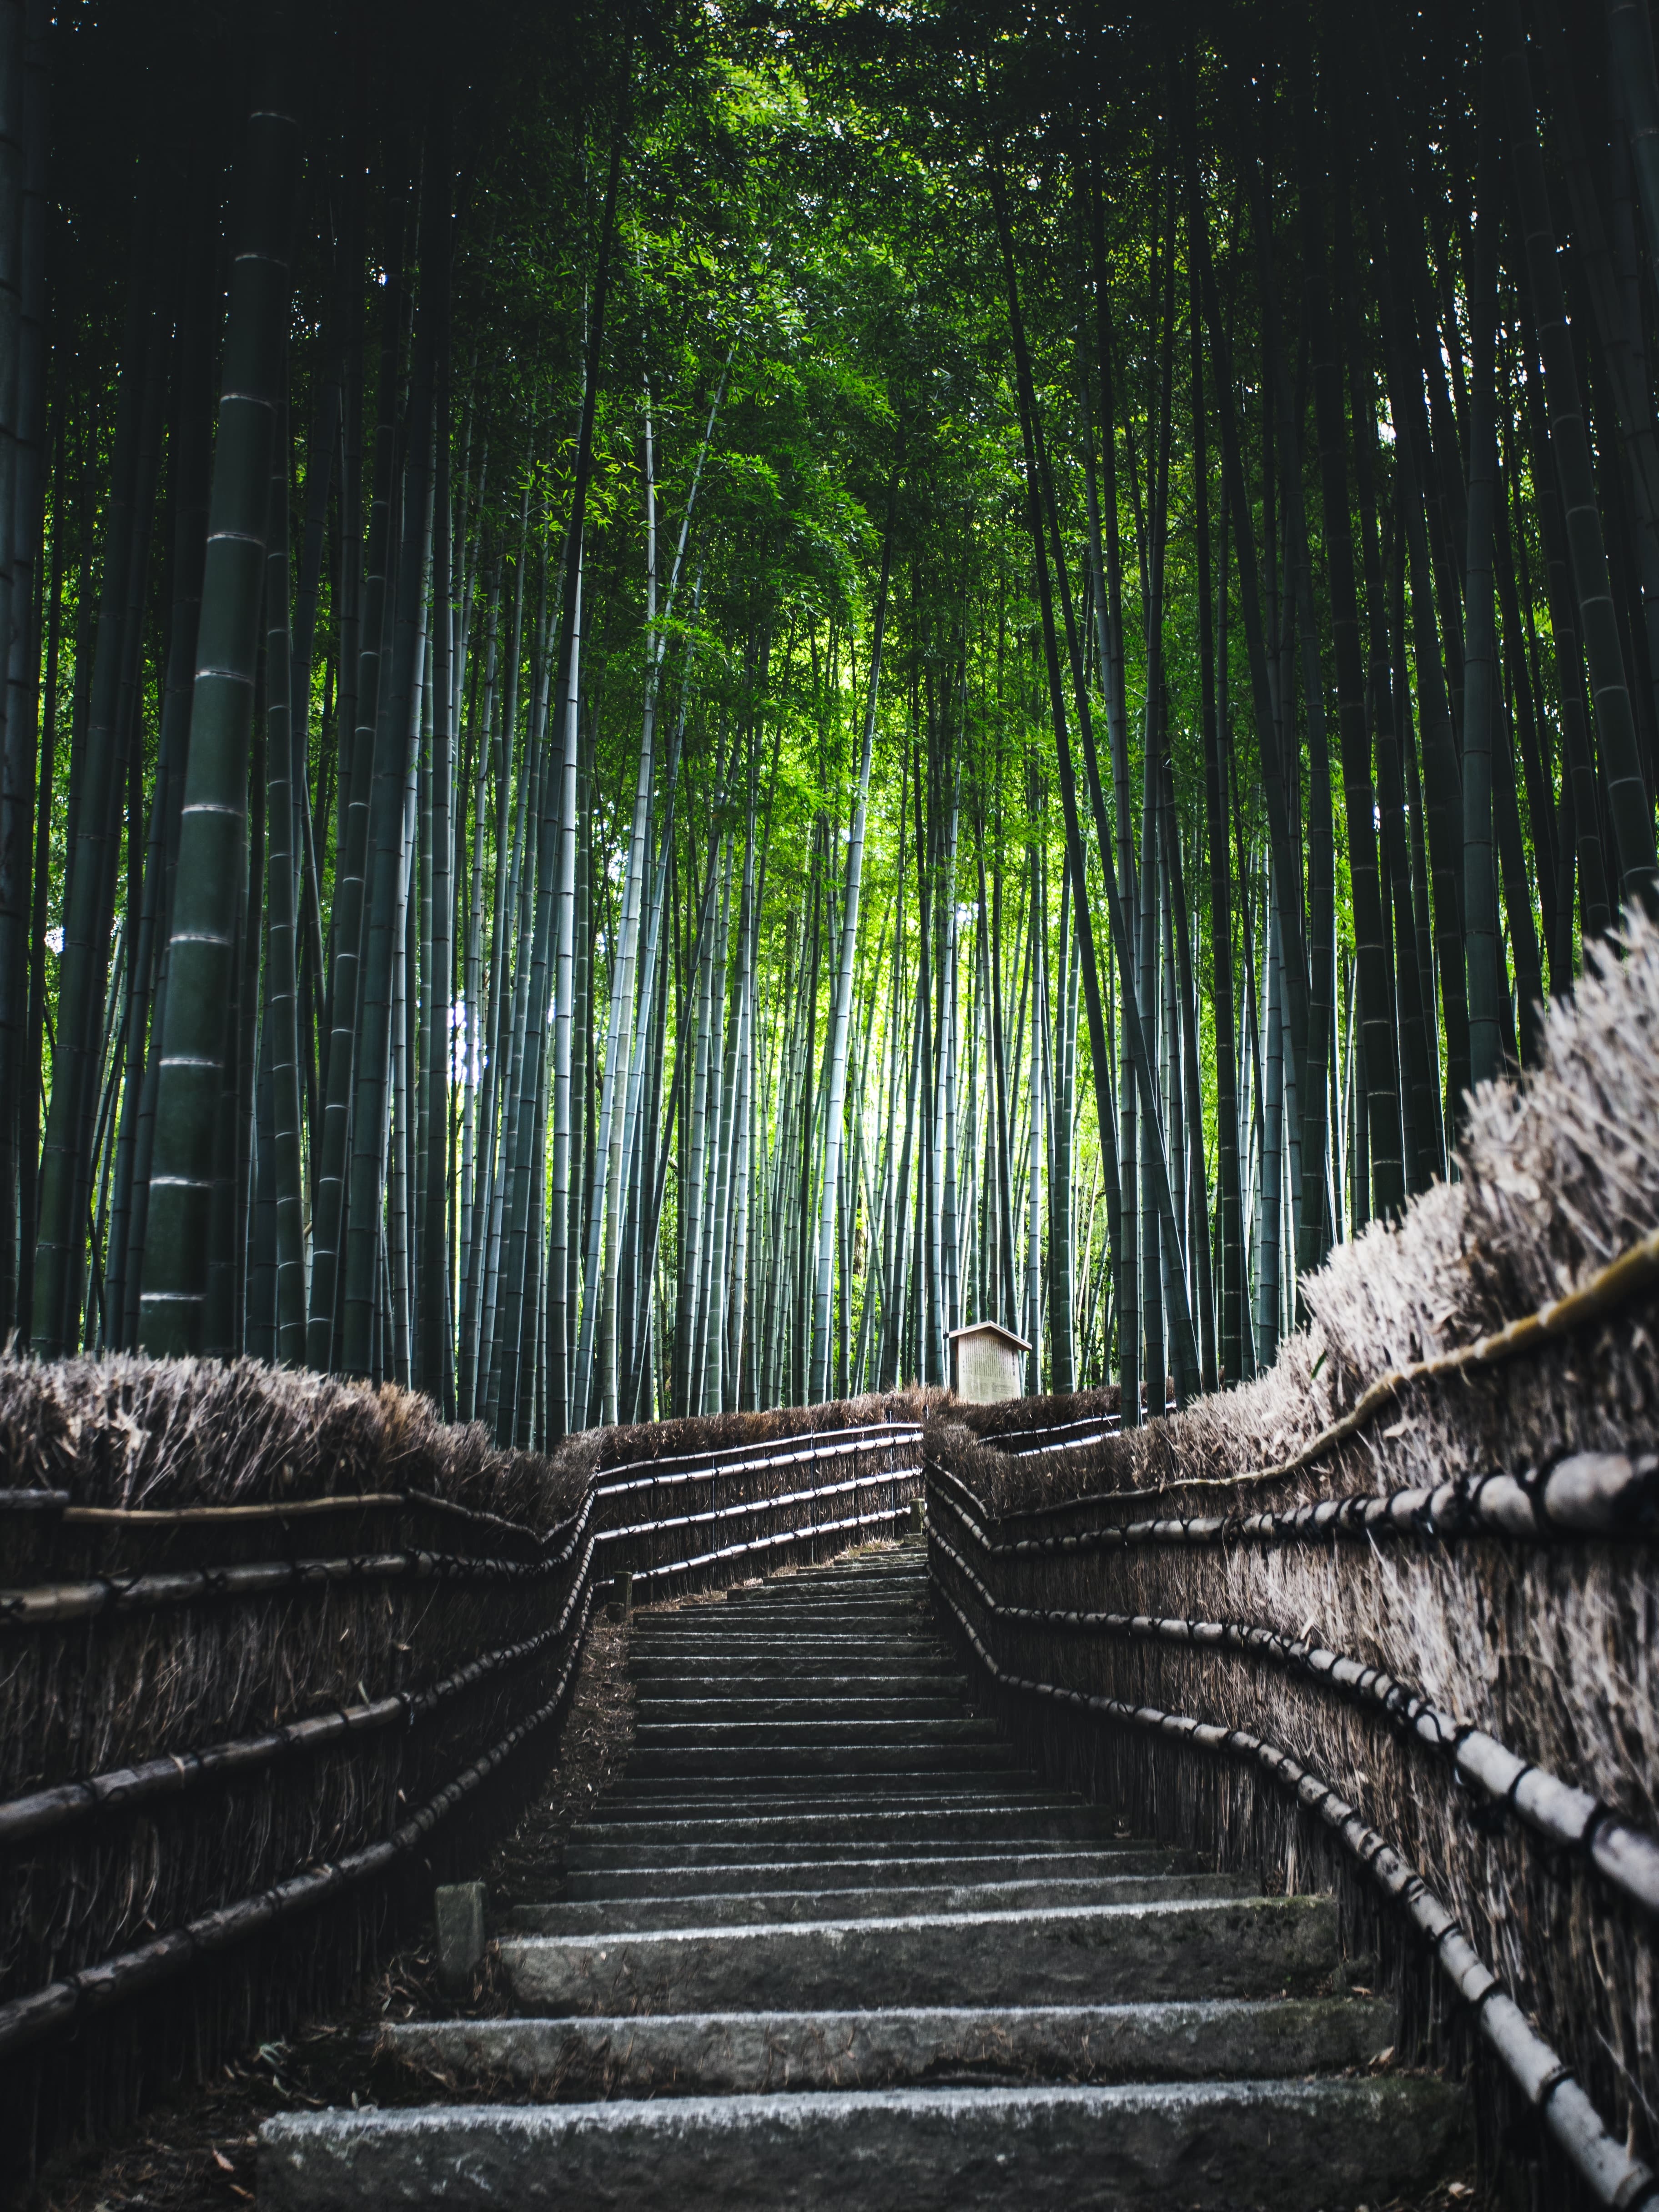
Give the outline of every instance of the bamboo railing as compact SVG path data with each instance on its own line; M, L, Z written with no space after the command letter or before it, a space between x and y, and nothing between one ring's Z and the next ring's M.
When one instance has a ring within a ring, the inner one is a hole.
M1322 1863L1309 1836L1322 1832L1340 1871L1418 1941L1498 2068L1508 2094L1532 2114L1589 2202L1626 2209L1659 2204L1659 2184L1622 2124L1610 2125L1581 2078L1617 2039L1609 2014L1630 1992L1603 1990L1611 1934L1635 1978L1659 1915L1659 1836L1386 1668L1330 1648L1307 1626L1286 1634L1283 1609L1301 1610L1309 1566L1371 1627L1365 1581L1413 1547L1455 1598L1460 1576L1470 1597L1498 1546L1504 1587L1565 1547L1652 1538L1659 1475L1653 1455L1577 1454L1519 1474L1500 1469L1433 1487L1322 1498L1273 1512L1158 1516L1148 1492L1100 1493L997 1516L949 1465L950 1436L930 1439L925 1459L931 1571L941 1612L1018 1736L1035 1737L1044 1759L1113 1795L1121 1816L1241 1864L1265 1832L1280 1837L1288 1881ZM1521 1998L1468 1934L1468 1901L1482 1881L1515 1898L1531 1884L1563 1891L1554 1914L1505 1933L1524 1950ZM1179 1591L1201 1560L1214 1586L1260 1594L1263 1618L1163 1613L1147 1601L1160 1574ZM1571 1923L1597 1920L1590 2002L1577 1987ZM1450 1831L1442 1863L1419 1863L1425 1840ZM1537 2016L1538 1995L1557 1981L1554 2022ZM1412 1584L1425 1643L1437 1625ZM1493 1874L1491 1852L1528 1862ZM1199 1806L1222 1807L1202 1832ZM1280 1802L1265 1820L1257 1791ZM1385 1778L1377 1753L1395 1747Z
M0 1981L0 2064L14 2062L339 1900L376 1897L502 1777L524 1791L529 1758L565 1711L594 1603L623 1575L647 1599L684 1595L896 1531L921 1489L921 1428L884 1423L600 1471L573 1514L546 1533L417 1492L139 1513L73 1507L65 1492L0 1492L0 1540L9 1514L28 1515L31 1559L52 1522L77 1555L88 1540L134 1552L134 1561L0 1590L0 1678L10 1679L18 1727L52 1700L112 1698L131 1673L194 1669L193 1704L214 1711L225 1670L252 1668L267 1723L193 1743L165 1738L96 1771L52 1774L51 1750L34 1759L35 1784L0 1799L0 1881L18 1924L4 1930L11 1987ZM359 1676L356 1695L301 1698L301 1711L271 1711L300 1656L337 1644ZM367 1542L362 1550L313 1548L318 1528L354 1513L364 1532L442 1524L446 1549ZM155 1562L156 1547L229 1545L240 1557ZM97 1892L110 1909L76 1914L70 1900ZM159 1885L136 1871L157 1850L166 1863ZM46 1948L26 1939L23 1917L54 1931ZM164 1924L145 1928L158 1894L172 1901ZM383 1675L376 1692L362 1678L372 1661ZM259 1975L283 1972L267 1952ZM31 1753L14 1742L13 1771Z

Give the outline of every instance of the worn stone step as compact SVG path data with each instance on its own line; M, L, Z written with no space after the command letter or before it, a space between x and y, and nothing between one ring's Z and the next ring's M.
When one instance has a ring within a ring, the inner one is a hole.
M783 1814L844 1813L849 1809L845 1790L816 1777L782 1777L769 1786L689 1784L676 1790L623 1780L609 1787L590 1808L588 1823L614 1824L641 1820L696 1819L741 1820L752 1814L774 1819ZM972 1810L1091 1811L1101 1833L1117 1832L1102 1808L1080 1807L1077 1799L1021 1785L1025 1778L1017 1774L1005 1777L969 1777L969 1787L948 1774L916 1777L915 1788L874 1786L860 1793L857 1808L860 1812L915 1810L939 1814Z
M1012 1748L1000 1741L902 1742L887 1745L864 1743L842 1745L782 1738L745 1743L725 1740L698 1746L635 1747L629 1759L629 1773L641 1778L717 1774L740 1776L831 1774L851 1778L897 1773L919 1774L944 1770L966 1774L1008 1770L1015 1763Z
M908 1596L872 1601L828 1601L784 1605L731 1604L677 1614L638 1613L634 1616L633 1641L641 1645L666 1639L746 1635L770 1638L797 1624L816 1633L867 1635L903 1642L919 1636L932 1642L942 1636L939 1617L929 1602Z
M1028 1770L1012 1766L997 1774L953 1778L922 1771L871 1782L870 1791L905 1803L921 1799L957 1800L965 1795L998 1801L1048 1803L1079 1802L1046 1785ZM731 1801L755 1802L781 1796L804 1802L814 1796L839 1799L840 1785L801 1775L779 1775L730 1784ZM605 1802L665 1796L659 1779L637 1772L629 1756L629 1763L606 1787ZM720 1785L710 1780L689 1781L678 1794L688 1799L716 1797Z
M652 1632L637 1617L629 1640L630 1656L638 1657L701 1647L722 1652L735 1644L750 1641L773 1650L789 1640L784 1624L750 1623L735 1613L708 1623L686 1621ZM872 1623L861 1630L826 1632L804 1621L794 1624L801 1638L842 1650L851 1644L866 1648L894 1649L906 1656L948 1656L958 1669L963 1662L933 1620L918 1616L903 1626L888 1627Z
M862 1573L836 1577L825 1571L771 1578L760 1583L734 1587L726 1593L725 1603L743 1608L836 1602L854 1603L915 1602L926 1601L927 1585L925 1575L917 1573L914 1567L908 1572L898 1572L878 1577Z
M925 1598L929 1587L925 1563L915 1554L895 1567L883 1571L860 1570L841 1572L830 1568L814 1569L789 1577L777 1576L763 1583L736 1588L728 1593L729 1603L784 1602L796 1598L811 1602L840 1597L855 1601L902 1596Z
M799 1567L793 1572L781 1572L735 1585L732 1595L744 1599L813 1589L841 1583L864 1584L879 1581L923 1583L927 1577L923 1555L915 1550L890 1553L885 1571L874 1571L864 1563L831 1560Z
M961 1679L961 1660L930 1638L873 1640L852 1634L834 1639L811 1635L803 1629L769 1638L750 1632L717 1640L701 1637L694 1642L634 1644L629 1654L630 1672L658 1670L671 1662L684 1680L712 1672L724 1678L734 1673L797 1675L809 1670L820 1682L854 1675L865 1680L878 1674L911 1676L931 1672Z
M257 2183L260 2212L343 2212L581 2205L591 2212L672 2204L680 2212L858 2205L866 2212L970 2212L1018 2204L1025 2212L1132 2212L1273 2207L1273 2212L1333 2212L1425 2188L1462 2148L1461 2098L1439 2080L1398 2076L1291 2081L810 2092L796 2096L623 2099L598 2103L281 2114L262 2127Z
M750 1617L778 1618L816 1613L838 1613L851 1617L899 1616L914 1619L932 1613L933 1598L926 1584L890 1583L882 1585L824 1587L810 1590L799 1588L784 1595L760 1592L729 1594L725 1601L673 1608L641 1608L635 1616L636 1632L654 1632L703 1623L730 1623Z
M793 1606L787 1607L731 1607L694 1620L681 1615L654 1622L637 1617L632 1640L639 1649L653 1649L680 1642L745 1636L764 1640L783 1637L794 1631L818 1638L856 1638L892 1642L938 1642L940 1633L935 1617L917 1603L855 1608L844 1606Z
M570 1900L591 1900L721 1894L763 1897L768 1893L811 1887L821 1893L892 1886L896 1890L974 1882L1056 1881L1078 1879L1111 1880L1202 1871L1187 1855L1150 1847L1085 1852L1060 1844L975 1855L942 1850L939 1856L835 1857L811 1847L796 1853L765 1860L735 1858L684 1865L677 1856L656 1868L605 1866L564 1870L562 1887Z
M690 1777L679 1781L648 1778L619 1787L595 1802L589 1818L609 1826L641 1822L740 1820L901 1811L908 1804L931 1813L1024 1809L1035 1814L1055 1809L1052 1802L998 1784L1019 1781L1019 1777L984 1771L963 1776L941 1771L902 1778L918 1784L914 1792L884 1786L892 1778L878 1775L845 1778L817 1774L726 1778ZM1097 1832L1114 1833L1108 1821L1097 1820Z
M726 1771L676 1775L641 1771L631 1766L616 1792L618 1802L626 1798L643 1806L652 1799L696 1798L708 1803L725 1792L732 1803L793 1802L809 1794L833 1794L840 1802L881 1799L906 1802L925 1794L942 1801L995 1796L1003 1802L1016 1798L1023 1776L1016 1768L963 1765L957 1772L943 1768L837 1770L832 1778L822 1771L763 1769L738 1775Z
M963 1809L959 1820L940 1823L904 1814L904 1808L874 1796L829 1806L805 1807L778 1794L769 1802L741 1802L723 1808L715 1801L665 1798L655 1813L646 1801L604 1808L604 1817L570 1834L566 1848L575 1851L596 1844L719 1843L728 1838L733 1848L726 1856L766 1856L772 1839L833 1855L848 1838L899 1838L922 1854L1004 1848L1011 1836L1036 1838L1045 1847L1109 1849L1127 1842L1104 1823L1082 1826L1047 1817L1054 1809L961 1797L956 1801ZM851 1826L866 1810L876 1818L863 1830ZM985 1833L988 1815L1011 1816Z
M918 1616L906 1621L861 1621L837 1617L789 1616L769 1620L728 1619L714 1627L648 1636L637 1632L630 1640L630 1653L639 1657L702 1650L725 1651L741 1647L779 1654L798 1648L821 1650L892 1652L913 1656L949 1655L949 1649L934 1624Z
M827 1698L850 1686L907 1686L921 1683L947 1684L966 1694L967 1686L958 1662L944 1653L872 1656L868 1668L857 1669L856 1655L811 1661L798 1660L792 1652L777 1660L750 1653L705 1650L684 1657L642 1654L637 1648L630 1654L629 1672L639 1683L698 1680L720 1684L758 1683L779 1687L799 1681Z
M620 1861L629 1852L703 1853L728 1858L732 1844L765 1849L769 1856L774 1839L799 1848L823 1844L909 1852L927 1843L954 1849L966 1843L993 1841L1009 1847L1063 1838L1081 1838L1097 1844L1109 1833L1099 1812L1088 1807L1030 1812L1016 1808L995 1807L976 1811L850 1810L801 1816L752 1814L730 1820L702 1820L592 1825L574 1833L566 1847L567 1863L574 1866Z
M733 1602L705 1616L722 1630L738 1629L752 1633L802 1622L816 1628L902 1634L925 1625L935 1630L935 1619L923 1597L908 1595L854 1600L826 1597L807 1601ZM669 1633L686 1620L687 1616L641 1616L637 1620L635 1634L642 1640Z
M880 1719L827 1714L802 1704L790 1715L748 1721L726 1713L714 1721L679 1717L637 1721L629 1765L641 1752L665 1749L769 1746L838 1745L873 1751L914 1744L933 1749L952 1744L976 1745L1000 1741L990 1720L959 1714L925 1719L908 1715Z
M816 1583L811 1586L797 1582L793 1586L770 1585L760 1589L731 1592L724 1609L731 1613L775 1614L837 1608L848 1613L873 1613L893 1609L921 1610L931 1602L926 1584L915 1577L893 1577L875 1583L867 1577L842 1583Z
M1334 1911L1329 1898L1285 1897L1109 1906L1089 1905L1001 1913L922 1914L871 1920L667 1931L654 1934L508 1939L501 1943L501 1960L520 2008L554 2014L764 2008L786 1989L800 2007L1018 2003L1321 1993L1339 1963Z
M1382 2001L1350 1997L975 2009L946 2008L811 2013L709 2014L556 2021L523 2019L404 2024L383 2032L382 2046L402 2066L427 2069L527 2099L715 2094L1048 2080L1103 2082L1282 2079L1365 2065L1395 2041L1394 2008Z
M1015 1808L988 1805L981 1808L981 1818L931 1823L882 1805L868 1820L846 1805L829 1813L769 1813L759 1807L726 1815L708 1807L667 1802L662 1820L611 1818L573 1832L565 1843L568 1853L649 1844L667 1849L701 1844L722 1845L721 1856L767 1858L775 1844L818 1855L864 1855L896 1842L921 1855L1008 1849L1016 1839L1026 1839L1042 1848L1110 1850L1128 1843L1105 1826L1079 1826L1029 1809L1022 1819L1008 1817Z
M885 1632L866 1633L853 1626L842 1631L822 1630L805 1623L781 1625L775 1630L760 1626L746 1626L733 1623L724 1634L699 1633L634 1639L633 1653L636 1661L670 1656L688 1667L707 1657L740 1654L755 1664L765 1665L774 1659L814 1662L826 1668L856 1669L862 1660L871 1671L884 1671L890 1662L924 1659L946 1660L956 1668L961 1662L935 1635L920 1633L902 1637Z
M925 1557L918 1549L892 1555L885 1565L864 1564L843 1565L834 1562L806 1566L733 1587L727 1595L733 1601L743 1601L760 1595L839 1589L927 1587L927 1577Z
M932 1608L933 1599L927 1581L914 1575L851 1577L843 1582L816 1581L810 1586L799 1581L790 1585L774 1584L760 1589L732 1593L725 1607L709 1609L730 1615L771 1615L830 1610L872 1614L902 1611L913 1616ZM690 1617L689 1607L675 1617L661 1612L643 1616L655 1620Z
M637 1728L653 1724L769 1722L794 1724L803 1721L832 1718L848 1723L944 1721L963 1717L963 1701L955 1697L923 1695L816 1696L812 1695L732 1696L708 1695L709 1684L689 1683L684 1694L673 1694L665 1685L653 1686L650 1694L638 1697L635 1706Z
M635 1670L641 1696L693 1694L720 1699L762 1695L808 1698L830 1705L850 1700L933 1697L967 1705L969 1701L969 1684L960 1671L929 1664L877 1674L864 1671L803 1678L799 1669L781 1673L769 1667L747 1669L721 1666L692 1673L654 1663Z
M781 1612L836 1607L851 1612L905 1608L913 1611L932 1606L928 1581L913 1572L878 1577L854 1576L839 1580L815 1576L810 1583L799 1577L729 1592L725 1604L706 1609L728 1614ZM649 1612L641 1617L657 1620L688 1618L697 1608L684 1607L672 1615L665 1610Z
M928 1882L826 1891L805 1885L799 1869L796 1887L738 1893L525 1905L507 1911L501 1931L510 1936L621 1934L701 1927L902 1917L929 1913L981 1913L1089 1904L1123 1905L1187 1899L1246 1897L1259 1887L1239 1875L1214 1874L1090 1876L979 1881L967 1884Z
M633 1650L628 1668L635 1681L665 1678L678 1681L702 1677L762 1676L779 1686L804 1679L811 1688L851 1674L915 1679L928 1675L961 1680L960 1660L934 1647L921 1644L876 1647L856 1638L848 1638L832 1646L797 1636L781 1638L775 1644L735 1638L718 1646L703 1638L695 1645Z

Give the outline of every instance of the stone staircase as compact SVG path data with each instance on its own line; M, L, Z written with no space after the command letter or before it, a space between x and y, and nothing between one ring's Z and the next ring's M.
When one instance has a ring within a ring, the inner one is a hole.
M1273 1897L1115 1832L1109 1814L1033 1781L967 1698L967 1682L934 1626L919 1547L855 1557L635 1623L638 1730L624 1776L568 1844L563 1898L514 1910L499 1934L519 2017L413 2026L392 2032L404 2055L476 2087L477 2103L283 2116L263 2131L258 2202L274 2212L417 2206L1183 2207L1334 2211L1424 2191L1462 2149L1460 2100L1441 2080L1372 2069L1394 2036L1389 2008L1346 1990L1331 1900Z

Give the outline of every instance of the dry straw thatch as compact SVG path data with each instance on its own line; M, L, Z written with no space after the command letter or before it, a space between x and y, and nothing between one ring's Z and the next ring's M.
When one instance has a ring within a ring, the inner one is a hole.
M991 1534L1046 1546L975 1557L944 1509L933 1519L1003 1607L1259 1626L1377 1668L1552 1774L1589 1791L1649 1837L1659 1833L1659 1581L1650 1534L1542 1544L1487 1536L1053 1543L1155 1518L1255 1513L1334 1496L1393 1492L1501 1468L1522 1475L1574 1454L1650 1454L1659 1396L1659 1298L1650 1293L1518 1360L1407 1385L1361 1434L1294 1474L1262 1482L1258 1471L1294 1457L1387 1372L1470 1343L1581 1285L1659 1224L1659 936L1638 920L1624 959L1603 958L1547 1018L1546 1064L1522 1086L1496 1085L1474 1101L1456 1185L1434 1189L1395 1228L1374 1227L1305 1285L1310 1317L1268 1375L1159 1423L1080 1449L1014 1458L948 1416L929 1425L929 1453L979 1495ZM1659 2142L1654 1924L1577 1855L1549 1850L1515 1818L1457 1784L1448 1761L1378 1713L1266 1656L1155 1641L1127 1628L994 1618L937 1545L939 1577L1010 1673L1253 1731L1326 1778L1425 1874L1620 2132L1650 2160ZM1335 1881L1356 1948L1378 1950L1416 2033L1444 2009L1418 1949L1319 1826L1253 1770L1125 1727L1091 1727L1020 1701L1014 1724L1141 1824L1292 1887ZM1500 2096L1484 2107L1494 2133L1507 2126Z
M66 1496L70 1511L0 1509L0 1583L11 1589L94 1583L117 1592L133 1578L307 1557L360 1559L425 1551L533 1559L538 1537L583 1490L550 1462L495 1454L479 1428L447 1430L410 1395L234 1364L81 1359L48 1365L15 1357L0 1362L0 1443L8 1491ZM570 1571L506 1583L369 1574L303 1588L139 1607L112 1601L91 1617L0 1627L0 1798L9 1802L147 1761L243 1741L308 1717L428 1691L488 1650L532 1637L570 1582ZM447 1699L419 1727L380 1725L325 1750L300 1753L24 1838L0 1852L0 2004L15 2002L306 1870L374 1844L544 1702L563 1654L556 1645ZM210 1964L190 1980L81 2027L73 2042L3 2060L6 2165L51 2140L116 2121L167 2075L289 2025L298 2009L338 1992L366 1963L397 1889L368 1887ZM409 1502L420 1492L520 1524L518 1531ZM435 1838L425 1881L469 1839L465 1820ZM489 1820L512 1801L510 1784L481 1791L471 1818ZM307 1512L318 1500L375 1500Z
M600 1472L642 1462L693 1456L746 1446L760 1447L817 1433L884 1423L909 1423L923 1419L931 1407L943 1402L945 1393L914 1387L809 1406L677 1419L586 1431L561 1448L561 1466L566 1458L591 1453Z

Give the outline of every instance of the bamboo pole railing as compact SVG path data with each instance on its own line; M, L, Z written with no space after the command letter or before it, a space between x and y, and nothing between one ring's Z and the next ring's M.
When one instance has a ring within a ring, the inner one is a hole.
M51 1515L62 1525L143 1536L284 1528L334 1514L439 1511L495 1548L476 1553L402 1549L99 1575L0 1591L0 1654L70 1626L93 1640L121 1620L254 1605L305 1604L331 1593L420 1583L441 1603L448 1589L498 1586L530 1598L547 1585L549 1613L527 1633L477 1652L436 1681L300 1715L228 1739L52 1782L0 1802L0 1858L61 1852L69 1879L80 1839L106 1840L111 1823L219 1802L216 1790L252 1783L315 1790L319 1765L416 1734L459 1712L471 1692L509 1687L556 1662L556 1680L479 1755L472 1754L392 1831L110 1954L70 1966L41 1985L0 1998L0 2058L11 2058L283 1923L384 1880L559 1717L574 1679L587 1622L599 1593L622 1575L653 1596L717 1586L747 1563L767 1565L897 1528L921 1489L921 1430L916 1423L888 1423L604 1470L592 1478L579 1509L543 1535L508 1519L418 1492L380 1492L264 1505L141 1511L74 1507L64 1493L0 1492L0 1514ZM502 1558L504 1535L531 1556Z
M1109 1697L1012 1662L1000 1646L1011 1637L1059 1650L1091 1640L1245 1660L1293 1678L1311 1696L1363 1708L1386 1723L1400 1743L1434 1762L1455 1785L1451 1802L1471 1826L1510 1814L1552 1867L1558 1860L1583 1865L1616 1908L1632 1910L1650 1929L1659 1918L1659 1838L1387 1672L1325 1647L1310 1632L1288 1637L1266 1621L1163 1616L1088 1606L1011 1602L986 1577L1012 1568L1038 1577L1082 1555L1109 1556L1132 1547L1329 1542L1337 1535L1504 1539L1512 1543L1655 1535L1659 1462L1654 1454L1572 1454L1519 1477L1502 1470L1428 1488L1320 1500L1282 1512L1128 1520L1055 1534L1006 1534L1042 1514L994 1515L933 1447L925 1455L930 1569L939 1604L993 1689L1061 1719L1152 1736L1184 1754L1244 1761L1319 1820L1340 1848L1419 1935L1502 2069L1595 2203L1632 2212L1659 2206L1659 2179L1607 2124L1571 2069L1483 1960L1431 1881L1310 1765L1253 1730L1168 1710L1155 1700ZM1132 1492L1067 1503L1099 1509L1147 1496Z

